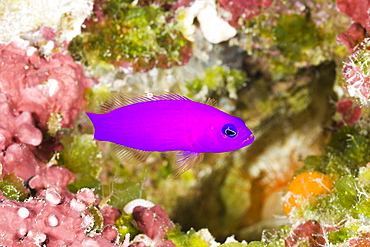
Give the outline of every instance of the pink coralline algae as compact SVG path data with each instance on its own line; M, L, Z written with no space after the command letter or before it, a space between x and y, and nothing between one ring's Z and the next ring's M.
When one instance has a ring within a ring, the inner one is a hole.
M349 246L356 247L363 247L370 246L370 234L367 233L367 234L351 239L348 242Z
M343 68L343 74L347 85L346 85L349 95L358 99L359 99L362 104L367 104L370 97L369 86L370 88L370 71L368 65L368 61L370 58L370 53L369 49L370 45L370 38L366 38L361 44L357 46L355 51L349 58L349 60L345 64Z
M353 23L347 30L343 32L339 35L336 38L337 41L346 45L347 49L352 53L355 47L355 46L362 42L362 41L365 37L366 31L359 23Z
M348 0L337 0L337 6L340 12L344 13L350 17L354 23L352 23L350 27L344 32L337 36L337 41L345 44L350 52L353 52L354 47L358 44L365 38L366 30L370 32L370 18L369 14L370 8L370 1L366 0L354 0L356 1Z
M52 127L71 127L75 119L81 110L85 101L83 96L86 88L92 85L93 80L85 76L83 67L75 63L67 51L61 50L51 54L47 57L39 55L37 49L32 46L20 47L14 43L0 44L0 152L0 162L2 166L1 177L11 172L25 181L39 173L45 165L42 161L49 160L50 153L60 150L60 146L56 143L56 139L48 144L48 149L43 148L44 134L49 129L51 116L58 115L57 120ZM46 38L53 38L53 35L47 32L48 28L44 28Z
M0 150L4 150L8 146L13 143L13 139L14 140L19 143L23 143L32 145L36 146L42 143L42 134L40 130L34 126L33 118L30 112L26 111L20 113L15 110L12 103L4 93L0 93Z
M0 152L0 162L2 165L2 178L5 174L12 173L25 180L36 174L38 170L43 164L37 161L29 147L33 146L37 146L41 144L43 137L42 132L34 124L33 117L29 111L18 112L14 107L13 103L6 94L0 93L0 150L6 150L6 152Z
M368 13L370 9L370 1L366 0L337 0L337 6L340 12L344 13L350 17L354 22L358 22L359 23L368 30L370 31L370 17Z
M230 20L226 20L230 23L229 24L235 27L240 27L245 24L244 23L246 19L251 19L257 15L259 15L263 9L266 9L270 7L273 2L272 0L232 0L233 1L225 0L219 0L219 5L224 9L230 12L232 16Z
M323 246L327 243L324 237L324 231L321 225L317 222L312 220L309 220L297 226L291 233L289 237L285 238L285 246L289 247L293 247L300 246L300 243L308 244L310 244L306 246L317 247Z
M26 181L28 179L38 173L41 167L45 166L45 164L41 162L37 161L34 155L25 144L11 144L6 150L6 152L0 152L0 162L2 165L2 169L1 178L5 175L10 173L14 173L18 177Z
M83 95L86 88L92 85L92 79L86 77L82 66L75 63L68 52L61 50L50 55L47 59L38 55L36 48L30 46L25 49L19 47L13 43L0 45L0 93L5 94L14 105L14 108L19 112L26 112L31 113L34 118L36 126L42 129L47 129L47 122L52 113L61 115L60 123L61 127L71 127L75 119L81 110L84 103Z
M90 205L85 203L88 201L80 201L79 197L85 198L87 195L79 195L79 193L85 194L89 193L93 196L92 191L88 192L87 189L72 196L68 197L63 197L54 189L43 190L37 197L24 202L18 202L9 200L1 195L0 200L0 208L2 215L0 218L0 244L7 246L41 246L47 243L47 246L118 246L115 244L118 234L117 229L111 225L106 225L101 234L92 231L94 224L94 217L89 210Z
M342 116L342 120L338 123L338 127L341 127L343 124L347 124L351 126L357 122L361 117L362 113L362 109L358 106L354 106L354 102L352 100L348 99L342 99L344 100L340 100L337 104L337 112L339 112Z
M0 209L1 213L0 222L0 245L9 246L42 246L46 244L51 247L56 246L117 246L118 236L118 232L113 224L118 215L118 210L107 205L102 206L102 211L99 205L100 201L91 189L82 189L75 194L68 191L66 185L73 180L73 174L65 168L56 166L42 168L39 173L28 181L28 187L37 192L37 196L29 199L23 202L14 201L10 200L3 196L0 196ZM101 221L102 225L96 229L96 223ZM116 212L114 213L103 213L103 211L108 212ZM103 221L99 220L102 216Z
M155 205L154 207L148 208L140 206L135 207L133 211L133 217L136 221L138 228L146 234L153 242L154 246L163 247L175 247L174 243L170 240L164 240L165 235L166 235L168 230L174 227L174 225L170 219L165 211L159 206ZM133 247L145 247L146 245L142 242L138 242L129 246Z
M43 189L54 188L57 193L61 194L67 193L69 196L69 193L66 187L68 183L72 182L74 178L74 174L67 169L63 167L57 166L52 166L50 167L46 167L40 170L37 175L33 177L29 180L28 184L30 188L35 190L42 191Z

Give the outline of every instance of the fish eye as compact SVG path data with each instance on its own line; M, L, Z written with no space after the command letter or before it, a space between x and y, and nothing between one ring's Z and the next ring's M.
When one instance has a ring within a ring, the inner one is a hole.
M237 136L237 130L235 126L231 124L227 124L223 126L222 131L223 134L228 137L233 138Z

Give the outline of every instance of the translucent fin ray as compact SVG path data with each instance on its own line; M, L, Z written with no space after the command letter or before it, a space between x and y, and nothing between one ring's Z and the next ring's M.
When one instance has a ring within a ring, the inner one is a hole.
M100 105L92 112L96 113L103 114L122 107L138 103L148 102L152 101L169 100L187 100L185 101L191 100L186 97L173 93L162 91L147 93L130 93L116 92L112 92L108 95L106 94L101 96L101 98L96 105Z
M203 153L198 153L187 151L180 151L176 153L175 162L175 167L176 167L173 173L173 177L177 177L191 168L195 165L200 163L203 159L204 155Z
M152 152L139 150L112 143L112 148L113 152L118 159L124 164L127 164L136 165L145 161L147 158Z
M209 105L213 107L216 107L217 105L217 100L216 100L212 98L208 98L205 104Z

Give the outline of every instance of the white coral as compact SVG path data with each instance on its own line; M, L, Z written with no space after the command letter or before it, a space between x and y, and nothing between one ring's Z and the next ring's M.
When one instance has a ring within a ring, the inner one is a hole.
M61 0L57 1L53 0L20 0L16 1L8 0L0 1L0 42L4 42L7 43L16 40L20 40L21 36L32 31L38 30L43 26L52 27L58 35L57 36L59 42L67 41L68 42L81 32L81 26L86 18L91 14L93 6L93 1L89 0Z
M196 29L193 24L195 17L199 21L200 27L204 37L208 42L215 44L228 40L236 35L236 29L231 26L225 21L219 17L217 10L216 5L214 0L196 0L191 6L180 11L180 14L178 20L184 27L182 31L184 37L191 41L194 41L194 34Z

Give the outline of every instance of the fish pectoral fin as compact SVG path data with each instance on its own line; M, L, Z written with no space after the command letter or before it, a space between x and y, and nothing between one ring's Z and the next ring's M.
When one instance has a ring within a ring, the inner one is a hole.
M176 153L175 162L175 168L173 174L174 178L179 176L183 173L191 168L195 165L200 163L203 159L204 154L203 153L199 153L188 151L180 151Z
M116 144L112 143L112 149L115 156L124 164L129 164L136 165L140 163L145 161L147 158L152 152L148 151L144 151L131 148Z

